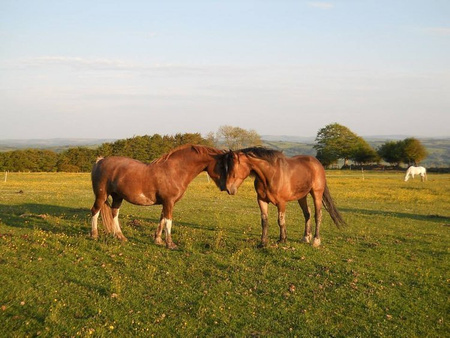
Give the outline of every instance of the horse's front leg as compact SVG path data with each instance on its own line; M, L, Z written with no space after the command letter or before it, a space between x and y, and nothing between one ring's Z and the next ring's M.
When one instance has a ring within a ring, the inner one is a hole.
M281 243L285 243L287 239L286 227L285 222L285 208L286 208L285 204L280 204L276 207L278 207L278 223L280 230L280 237L278 242Z
M302 210L305 220L305 225L304 236L302 240L302 241L306 243L310 243L312 238L311 231L311 214L310 209L307 204L307 198L305 195L305 197L299 200L298 201L299 204Z
M258 198L258 204L260 208L261 214L261 223L262 231L261 242L258 247L263 247L267 246L268 242L268 203Z
M172 212L174 204L174 202L170 201L169 201L163 204L163 212L162 210L164 224L165 236L166 247L173 250L177 249L177 245L172 241L171 233L172 223Z
M162 211L161 213L160 220L158 226L156 230L155 229L154 240L155 244L160 245L164 245L165 243L162 239L162 232L165 225L164 217L164 213Z
M122 241L127 241L127 239L123 234L120 226L119 217L119 212L123 199L117 197L113 197L112 207L111 205L112 210L114 233L115 236Z

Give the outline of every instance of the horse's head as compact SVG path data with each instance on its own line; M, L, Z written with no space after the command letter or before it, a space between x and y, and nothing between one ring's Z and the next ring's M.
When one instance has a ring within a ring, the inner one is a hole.
M226 190L228 194L232 195L236 194L239 187L242 183L249 175L251 171L250 165L247 158L246 154L239 151L230 151L223 155L221 163L222 171L221 179L221 183L220 187L222 191Z
M225 185L226 170L225 165L224 158L227 153L226 151L206 146L196 145L191 145L183 147L189 151L188 158L206 165L207 166L202 169L207 172L209 176L222 191L226 190Z
M225 180L223 178L224 172L222 160L222 159L225 154L217 154L212 157L214 157L214 161L210 162L206 168L206 170L210 178L213 180L217 187L219 187L221 191L224 191L224 184L221 182Z

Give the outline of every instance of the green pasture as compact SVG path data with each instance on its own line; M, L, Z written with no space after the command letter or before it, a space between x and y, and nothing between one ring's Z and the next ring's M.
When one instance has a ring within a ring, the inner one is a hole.
M290 337L321 336L352 337L382 336L397 337L443 337L449 335L450 231L450 175L429 174L427 182L413 181L403 182L403 173L328 171L328 182L332 196L349 226L338 230L325 212L322 230L322 246L317 249L300 241L303 233L303 218L297 203L290 203L286 215L288 243L277 245L278 231L275 206L270 208L270 247L257 249L260 238L260 218L251 180L245 182L235 197L222 192L202 174L191 183L183 199L175 206L173 236L180 250L172 251L154 244L152 238L161 210L160 206L140 207L124 203L121 212L122 229L129 242L122 243L103 233L97 241L90 238L90 208L93 202L89 174L35 173L9 173L6 182L0 172L0 337L42 336L158 336L286 336Z

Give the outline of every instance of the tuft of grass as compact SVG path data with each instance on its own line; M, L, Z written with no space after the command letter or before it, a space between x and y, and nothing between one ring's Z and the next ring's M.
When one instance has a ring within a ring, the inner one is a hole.
M122 229L130 241L122 243L104 233L96 241L89 238L90 224L89 210L93 200L88 174L60 174L9 173L7 182L0 182L0 330L1 336L86 336L91 335L186 336L398 336L402 337L445 336L449 331L448 303L450 218L450 175L429 175L429 182L402 182L402 174L382 173L354 173L331 171L327 177L332 196L349 225L339 231L325 212L322 232L322 245L318 250L301 242L304 221L298 203L289 203L287 211L288 243L277 245L278 231L274 206L269 211L269 247L257 249L261 233L259 213L251 180L246 180L235 197L222 193L201 174L191 185L182 200L175 205L173 237L181 249L171 251L153 244L152 236L159 219L161 207L139 207L124 202L121 212Z

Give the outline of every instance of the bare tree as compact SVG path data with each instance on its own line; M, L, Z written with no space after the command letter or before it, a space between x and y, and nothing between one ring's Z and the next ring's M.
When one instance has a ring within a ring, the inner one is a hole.
M217 133L216 137L218 146L224 146L234 150L248 147L253 146L258 146L262 144L261 136L254 130L246 130L242 128L238 127L228 126L230 125L225 125L220 127Z

